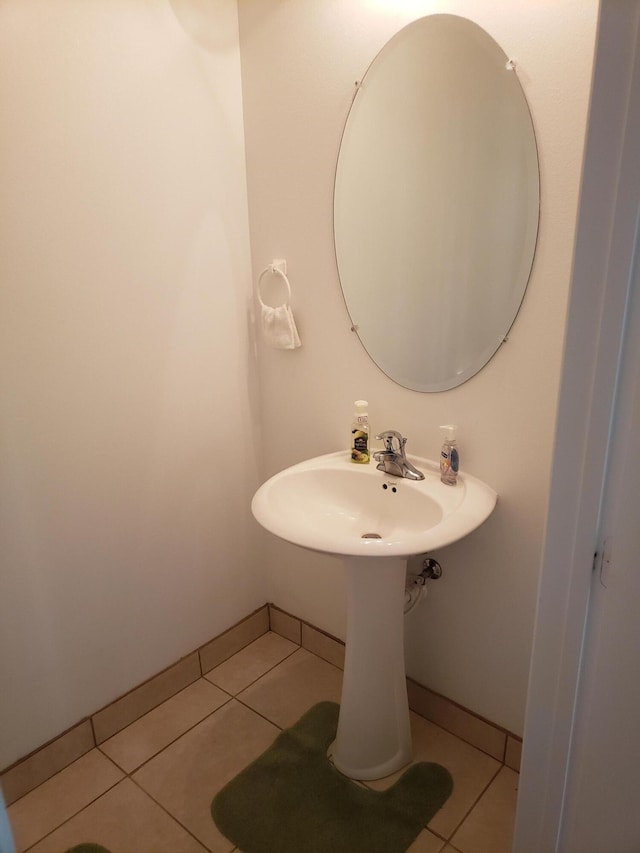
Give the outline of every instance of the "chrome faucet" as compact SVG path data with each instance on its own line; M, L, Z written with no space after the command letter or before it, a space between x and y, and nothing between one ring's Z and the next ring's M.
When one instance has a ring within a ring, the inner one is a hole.
M407 459L405 453L405 447L407 439L395 430L387 430L376 436L376 440L384 441L384 450L373 452L373 457L378 462L377 469L389 474L414 480L424 480L424 474L414 467ZM396 449L394 449L394 438L397 443Z

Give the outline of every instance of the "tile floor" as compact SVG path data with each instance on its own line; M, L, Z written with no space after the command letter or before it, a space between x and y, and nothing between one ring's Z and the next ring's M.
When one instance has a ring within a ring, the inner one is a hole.
M18 850L33 853L60 853L85 840L100 843L114 853L229 853L236 848L218 832L208 812L211 799L222 786L269 746L280 730L294 723L309 707L321 700L339 701L342 670L275 633L268 632L198 680L14 803L9 810ZM446 766L454 778L454 793L410 848L410 853L510 853L518 774L480 751L419 716L412 714L415 760L433 760ZM368 784L379 789L395 780L391 778Z

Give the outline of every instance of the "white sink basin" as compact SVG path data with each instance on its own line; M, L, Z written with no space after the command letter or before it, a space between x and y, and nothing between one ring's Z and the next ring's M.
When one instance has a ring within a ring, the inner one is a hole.
M469 474L461 474L455 488L440 483L438 464L415 456L408 458L426 477L419 482L382 473L373 461L368 465L352 464L349 454L343 451L310 459L272 476L255 494L251 510L259 523L276 536L305 548L342 556L347 574L347 640L341 702L336 738L328 752L336 768L352 779L368 780L385 777L411 762L412 751L409 712L406 689L403 641L403 615L407 557L440 548L468 535L489 517L498 498L492 489Z
M497 494L481 481L465 473L460 473L458 484L453 487L440 483L438 463L416 457L407 457L425 476L424 480L414 481L385 474L377 469L374 460L368 465L353 464L348 453L341 451L310 459L286 469L270 478L255 494L252 504L253 514L260 524L275 535L290 542L313 550L346 556L379 557L407 557L438 549L462 538L482 524L494 510Z

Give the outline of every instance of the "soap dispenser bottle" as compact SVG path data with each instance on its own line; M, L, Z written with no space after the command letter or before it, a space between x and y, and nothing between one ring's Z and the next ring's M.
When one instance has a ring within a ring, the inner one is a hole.
M359 400L355 402L356 409L353 419L351 433L351 461L360 464L366 464L370 462L369 439L368 402L363 400Z
M439 427L445 432L445 436L441 450L440 457L440 479L443 484L455 486L457 481L459 466L459 456L456 443L456 435L457 425L450 424Z

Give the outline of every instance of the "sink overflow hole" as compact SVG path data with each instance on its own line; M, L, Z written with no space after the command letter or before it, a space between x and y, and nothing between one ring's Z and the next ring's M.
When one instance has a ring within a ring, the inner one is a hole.
M382 539L382 536L376 533L364 533L361 538L366 539Z

